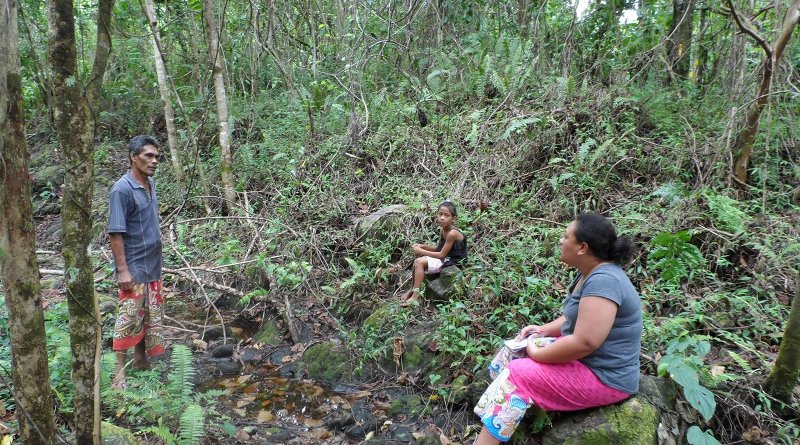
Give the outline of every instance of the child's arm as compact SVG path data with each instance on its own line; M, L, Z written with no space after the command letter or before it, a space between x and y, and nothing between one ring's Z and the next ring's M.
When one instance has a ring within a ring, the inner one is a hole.
M456 230L450 230L446 236L445 243L440 251L431 250L423 254L425 255L442 260L444 260L449 254L454 242L458 240L459 236L463 236Z

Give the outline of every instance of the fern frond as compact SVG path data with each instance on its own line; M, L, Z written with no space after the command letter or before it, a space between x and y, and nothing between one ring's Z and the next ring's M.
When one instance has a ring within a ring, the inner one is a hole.
M167 427L162 424L157 425L159 426L152 426L140 429L142 432L149 433L153 434L158 437L164 441L166 445L173 445L177 444L177 439Z
M171 397L175 397L184 402L188 402L194 386L193 380L195 375L195 371L192 362L192 354L188 347L184 345L175 345L172 352L171 359L172 369L168 376L168 380L167 389Z
M183 413L180 418L180 429L178 445L198 445L204 434L204 427L205 413L199 405L195 404L190 404Z

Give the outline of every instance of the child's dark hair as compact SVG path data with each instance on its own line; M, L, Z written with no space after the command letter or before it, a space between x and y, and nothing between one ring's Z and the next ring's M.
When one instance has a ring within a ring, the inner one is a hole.
M437 208L438 209L442 207L444 207L448 209L454 218L455 216L456 218L457 214L455 205L452 201L448 200L446 200L440 204Z
M625 263L631 259L636 250L635 244L628 237L618 237L612 223L602 216L594 213L580 213L576 219L577 223L574 231L575 237L578 242L586 242L593 255L602 260L607 261L612 261L620 265Z

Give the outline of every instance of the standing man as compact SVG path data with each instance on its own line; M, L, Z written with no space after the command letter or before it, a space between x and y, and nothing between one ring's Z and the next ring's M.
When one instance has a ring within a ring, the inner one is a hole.
M113 350L117 351L117 370L112 386L116 388L126 388L127 349L134 348L133 366L138 369L149 369L148 357L162 354L165 350L161 325L163 307L162 286L162 244L159 225L158 202L153 179L159 160L159 142L152 136L140 135L132 138L128 144L130 170L114 184L109 195L109 221L108 230L118 286L119 313L114 327Z

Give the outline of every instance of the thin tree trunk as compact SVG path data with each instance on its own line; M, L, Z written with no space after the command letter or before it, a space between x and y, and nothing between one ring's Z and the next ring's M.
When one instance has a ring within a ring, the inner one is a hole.
M167 132L168 145L170 153L172 166L176 181L180 185L184 185L183 166L178 145L177 131L175 125L175 117L171 102L167 71L164 57L162 50L160 35L158 28L157 18L153 0L145 0L144 5L144 11L151 30L156 71L158 86L163 105Z
M91 75L86 90L87 101L92 109L92 114L96 116L97 112L97 105L102 87L103 80L104 76L112 49L112 42L110 32L110 24L113 10L114 0L100 0L98 5L97 20L97 34L95 56Z
M234 214L236 204L235 179L233 173L233 162L231 148L231 137L229 124L228 105L224 79L222 49L219 39L220 35L214 13L213 0L202 0L202 7L203 15L206 25L206 31L209 55L212 64L219 132L221 181L224 195L229 214Z
M666 43L671 71L681 79L687 79L690 69L691 47L693 28L694 6L694 0L673 0L673 8L672 23L669 35Z
M732 13L732 15L741 31L755 39L765 52L761 79L758 86L756 98L749 107L745 119L744 127L738 135L732 148L735 158L733 168L733 175L740 185L747 184L749 163L753 150L753 144L758 133L760 117L763 110L769 102L774 70L777 66L796 26L800 18L800 0L793 0L784 17L781 29L772 45L762 37L739 15L731 1L727 0Z
M49 30L49 54L53 78L54 99L53 104L56 127L65 157L65 189L62 202L63 240L63 252L69 314L70 336L73 359L72 373L75 391L74 399L76 443L100 445L99 397L94 397L97 393L101 327L99 323L99 314L94 289L92 263L87 251L92 235L93 163L93 127L88 105L81 91L77 69L73 7L72 0L53 0L47 3Z
M11 348L13 389L21 442L31 445L48 445L56 443L56 431L50 385L45 329L38 270L35 252L35 228L32 215L31 191L25 135L18 41L17 0L0 0L0 130L0 171L2 175L0 186L0 245L0 263L6 303L9 312L8 327Z
M800 377L800 273L798 279L796 292L792 302L788 320L786 324L778 355L774 365L765 383L765 391L777 399L789 404L792 397L793 390Z

